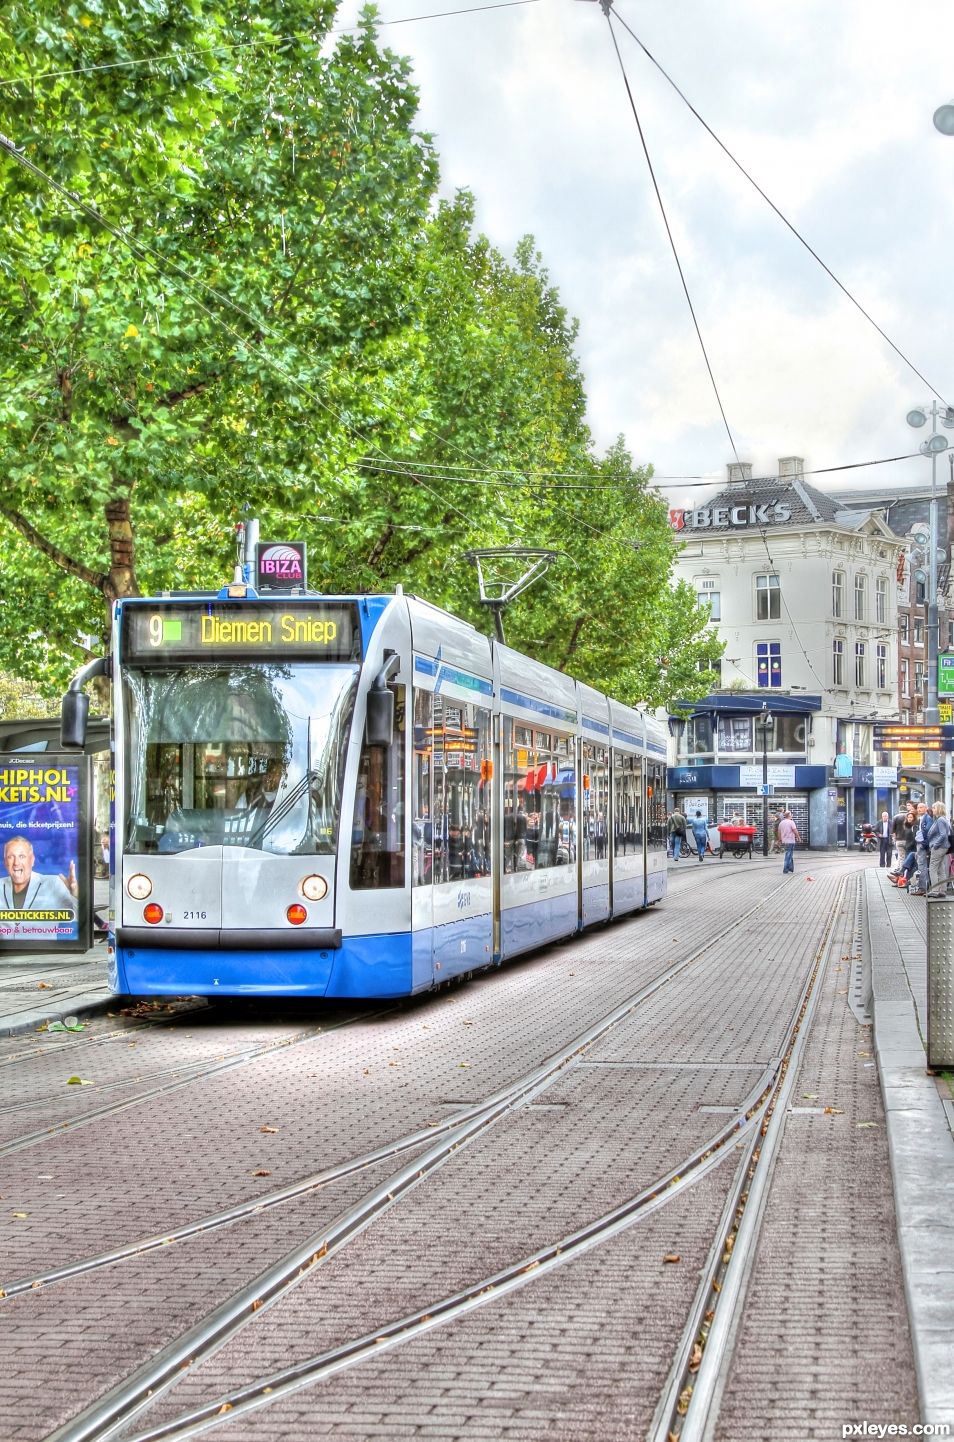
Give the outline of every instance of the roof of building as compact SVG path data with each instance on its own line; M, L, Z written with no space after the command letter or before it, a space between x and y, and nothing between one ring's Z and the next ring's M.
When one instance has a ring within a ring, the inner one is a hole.
M788 477L769 476L751 478L730 483L704 505L711 517L718 508L759 507L783 502L790 509L791 517L782 522L772 519L765 521L768 526L783 524L787 527L830 523L859 532L874 514L881 518L881 507L870 503L856 505L846 502L846 497L832 498L798 476ZM738 532L738 525L728 521L720 526L710 522L706 531Z

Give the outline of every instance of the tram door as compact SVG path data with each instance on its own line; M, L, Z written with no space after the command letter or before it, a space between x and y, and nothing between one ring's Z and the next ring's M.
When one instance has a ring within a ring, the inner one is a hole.
M420 973L429 944L435 984L488 964L493 958L493 916L491 867L493 819L491 716L490 710L445 694L417 689L414 698L414 758L412 783L413 827L413 917L416 973Z

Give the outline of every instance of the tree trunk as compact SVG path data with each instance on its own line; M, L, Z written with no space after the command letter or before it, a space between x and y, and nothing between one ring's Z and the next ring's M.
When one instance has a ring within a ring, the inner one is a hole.
M112 499L105 506L104 511L108 527L110 554L109 568L103 589L110 611L115 600L141 594L135 572L135 544L130 512L129 496Z

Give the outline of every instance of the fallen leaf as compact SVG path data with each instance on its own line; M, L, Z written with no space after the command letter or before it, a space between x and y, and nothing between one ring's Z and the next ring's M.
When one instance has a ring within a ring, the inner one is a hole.
M251 1174L256 1177L266 1177L271 1175L271 1171L264 1169L258 1169Z
M263 1301L260 1299L256 1299L251 1305L252 1311L254 1312L258 1310L263 1306Z
M694 1344L688 1365L689 1372L693 1372L697 1371L701 1363L702 1357L702 1347L698 1342Z
M842 1109L840 1109L830 1106L826 1106L824 1109L824 1114L829 1115L840 1115L844 1114Z
M876 1128L879 1123L872 1121L865 1121L856 1123L856 1127L859 1129Z
M812 1100L818 1099L818 1094L802 1094L803 1099L807 1099Z
M458 1064L459 1068L464 1069L471 1069L471 1064L469 1063L462 1062Z
M226 1402L218 1409L218 1413L215 1415L222 1415L233 1409L232 1408L232 1404Z
M36 984L38 989L53 989L52 984L41 981Z
M16 1218L19 1219L26 1219L30 1215L26 1212L16 1211L11 1214Z
M67 1079L66 1085L92 1085L94 1084L91 1080L84 1079L74 1075Z
M671 1253L665 1255L663 1259L664 1263L679 1263L681 1260L681 1254Z
M273 1134L278 1132L278 1128L265 1124L260 1127L259 1131L264 1134Z

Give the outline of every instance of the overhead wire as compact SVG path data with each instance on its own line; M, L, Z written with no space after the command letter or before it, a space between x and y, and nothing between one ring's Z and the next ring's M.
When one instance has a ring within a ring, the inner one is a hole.
M663 201L658 183L613 25L613 0L600 0L607 23L643 151L687 303L717 403L736 463L741 471L741 462L732 431L729 425L719 390L705 345ZM823 687L823 682L814 668L787 603L783 589L779 585L779 595L795 640L811 673ZM766 527L757 526L774 575L778 574L767 540Z
M705 120L670 75L623 18L614 10L615 17L711 137L795 237L848 299L905 364L928 388L932 394L947 405L947 401L875 320L762 188Z

